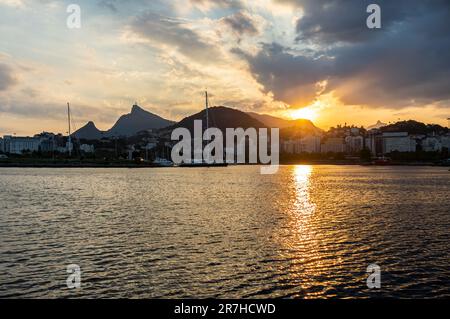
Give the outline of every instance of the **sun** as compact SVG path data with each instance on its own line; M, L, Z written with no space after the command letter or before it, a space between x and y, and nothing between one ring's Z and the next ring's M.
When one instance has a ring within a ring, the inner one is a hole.
M300 119L305 119L313 121L314 120L318 117L318 112L315 110L311 108L307 107L299 109L298 109L290 111L290 112L289 116L293 119L295 120Z

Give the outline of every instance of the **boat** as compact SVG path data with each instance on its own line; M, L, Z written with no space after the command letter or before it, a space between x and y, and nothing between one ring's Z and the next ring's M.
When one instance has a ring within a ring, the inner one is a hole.
M227 167L228 165L229 164L224 161L220 163L215 162L205 161L205 159L201 159L203 160L193 160L190 162L184 162L178 165L180 167L188 167L192 168L199 167ZM206 129L210 128L209 127L209 115L208 110L209 106L208 97L208 93L209 92L205 91L205 100L206 120Z
M182 163L181 164L177 166L182 167L192 167L190 168L199 167L226 167L229 165L226 163L208 163L204 161L200 162Z
M174 164L173 162L169 160L164 158L159 158L159 157L155 159L152 164L159 167L170 167L174 166Z
M381 157L380 157L376 159L372 162L373 165L377 165L381 166L390 165L391 163L391 159L387 157L383 157L385 156Z

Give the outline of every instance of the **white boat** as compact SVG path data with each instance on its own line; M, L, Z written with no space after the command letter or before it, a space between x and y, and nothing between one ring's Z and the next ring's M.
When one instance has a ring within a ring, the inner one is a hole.
M153 162L153 164L158 166L165 167L170 167L174 166L174 163L171 161L164 158L156 158Z

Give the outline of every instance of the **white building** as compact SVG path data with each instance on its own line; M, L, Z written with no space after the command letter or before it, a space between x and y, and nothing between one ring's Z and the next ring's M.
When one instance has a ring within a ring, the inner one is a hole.
M41 140L40 138L30 137L20 137L4 136L3 143L4 152L12 154L22 154L25 152L38 152L40 148Z
M334 137L330 138L327 138L325 142L321 145L321 152L324 153L332 152L333 153L344 153L345 149L344 138L338 137Z
M382 134L383 144L383 153L386 154L396 151L399 152L416 152L416 140L411 137L407 132L386 132Z
M357 153L361 151L363 149L364 145L364 140L363 136L347 136L345 139L345 149L347 153Z

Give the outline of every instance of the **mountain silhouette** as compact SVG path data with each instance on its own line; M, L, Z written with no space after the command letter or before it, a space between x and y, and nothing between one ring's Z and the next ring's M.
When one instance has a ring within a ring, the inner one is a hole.
M132 136L141 131L153 129L160 129L171 125L176 122L167 120L157 115L143 109L137 105L133 105L130 113L122 116L119 119L112 128L105 132L98 130L94 123L91 121L71 135L80 139L93 140L100 139L103 137L127 137Z
M381 132L407 132L410 134L422 134L424 135L436 133L437 134L448 134L450 128L443 127L437 124L427 124L420 122L412 120L402 121L387 125L380 128Z
M376 124L372 125L367 128L368 130L375 129L379 129L388 125L389 124L383 123L379 120L378 120Z
M76 131L73 136L80 139L93 140L101 139L103 137L129 137L135 135L139 132L151 129L163 129L172 130L178 127L183 127L188 129L193 134L195 120L202 120L204 130L206 127L206 109L185 118L177 123L165 119L157 115L143 109L137 105L133 105L130 113L120 117L113 127L107 131L100 131L91 120L85 126ZM279 128L287 131L291 134L301 133L316 134L323 132L318 128L309 120L287 120L268 115L263 115L255 113L247 113L231 108L223 106L217 106L208 108L209 123L209 127L215 127L225 132L226 128Z
M111 129L105 132L105 136L109 137L116 136L132 136L141 131L152 129L159 129L164 128L173 124L174 122L165 119L157 115L147 111L143 109L137 105L133 105L132 109L130 113L122 116L119 119Z
M218 128L224 132L225 132L226 128L241 128L245 129L250 128L265 128L266 126L261 122L252 117L246 113L232 108L221 106L217 106L208 108L209 127L213 127ZM179 127L187 128L193 135L194 127L194 120L203 120L203 128L206 128L206 109L200 112L185 118L171 127L173 129Z
M291 128L304 131L310 133L320 133L323 131L314 125L312 121L306 119L288 120L269 115L265 114L260 114L252 112L248 112L249 115L261 122L268 127L274 128L278 128L282 129Z
M98 129L92 121L90 121L84 126L75 132L72 136L79 139L93 140L100 139L102 138L104 133Z

